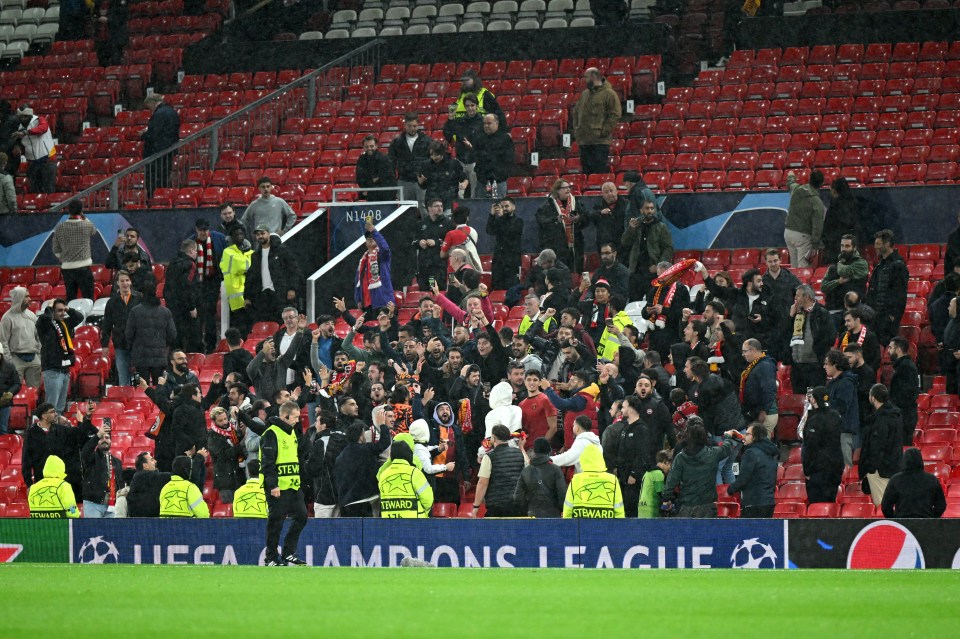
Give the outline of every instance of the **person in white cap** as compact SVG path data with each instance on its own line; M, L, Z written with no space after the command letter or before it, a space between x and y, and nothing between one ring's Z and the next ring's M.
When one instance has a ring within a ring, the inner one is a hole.
M26 175L28 179L30 193L52 193L56 191L57 168L56 155L57 153L48 121L45 117L35 115L33 109L28 106L22 106L17 112L21 125L19 130L13 134L14 139L19 140L24 149L24 155L28 164Z

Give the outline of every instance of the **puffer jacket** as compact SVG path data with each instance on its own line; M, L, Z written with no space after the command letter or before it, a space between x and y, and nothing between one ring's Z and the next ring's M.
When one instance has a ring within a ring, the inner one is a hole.
M514 501L518 507L526 511L528 516L538 518L555 518L561 516L566 488L566 483L562 471L551 463L548 455L535 454L531 459L529 464L522 471L514 493Z
M734 483L730 484L727 490L729 496L741 491L741 503L745 506L766 506L775 504L774 493L777 481L778 458L779 452L776 445L768 439L764 439L749 446L744 447L742 456L739 462L739 473Z
M126 346L131 350L131 366L137 369L148 368L164 368L168 362L168 348L177 335L171 311L160 304L160 300L152 296L145 296L139 304L130 310L125 327Z
M725 439L721 446L705 446L696 451L684 449L674 460L663 490L663 501L673 500L679 507L710 504L717 501L716 475L719 462L730 455L734 445L733 440ZM674 493L679 487L679 491L675 496Z
M731 384L716 374L711 374L703 380L693 392L692 400L698 405L698 414L703 420L708 434L717 435L731 429L741 430L744 425L744 421L739 402Z
M513 387L507 382L500 382L491 389L489 400L490 409L485 418L486 433L485 437L491 437L493 425L501 424L507 427L510 432L518 432L522 426L522 412L520 408L512 405L513 397Z

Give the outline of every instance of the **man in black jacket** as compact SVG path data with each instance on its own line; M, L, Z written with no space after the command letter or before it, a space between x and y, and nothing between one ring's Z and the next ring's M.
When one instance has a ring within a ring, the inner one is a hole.
M187 454L192 454L206 447L207 441L207 433L203 407L201 403L203 399L201 391L198 385L190 383L183 386L173 401L172 442L174 457ZM161 453L158 446L157 454ZM198 487L203 488L202 482Z
M305 281L295 257L287 247L283 246L279 235L271 235L267 226L258 226L254 234L257 245L251 260L244 287L244 300L247 307L252 309L253 316L252 321L276 321L284 307L289 306L299 307L298 299L305 289ZM267 260L267 270L271 281L264 281L262 261Z
M423 206L424 193L418 184L418 176L421 164L429 161L429 146L430 138L419 129L418 116L414 113L405 113L404 118L404 131L391 142L388 151L389 158L392 162L397 179L397 183L402 189L401 195L404 200L417 200L420 207Z
M731 311L731 317L735 324L737 332L746 339L754 338L760 341L764 350L775 359L780 359L781 344L778 338L781 324L779 303L770 290L766 289L763 277L758 269L750 269L742 275L742 286Z
M69 308L65 300L58 298L38 318L36 323L37 331L41 346L41 367L46 401L52 404L61 414L64 410L70 385L70 369L76 362L76 356L73 348L74 330L83 322L84 317L79 311Z
M269 566L288 565L306 565L296 554L300 534L307 523L307 515L303 494L300 488L300 470L306 459L305 441L300 432L300 408L296 402L288 401L280 405L279 416L271 419L260 440L261 473L263 477L268 509L265 564ZM283 525L287 517L291 517L291 524L283 543L282 555L278 556L277 550Z
M117 238L104 263L105 267L115 270L119 270L124 268L124 257L129 253L136 253L140 258L140 264L149 269L151 266L151 261L149 255L139 245L139 231L133 227L129 227L122 234L118 234Z
M507 178L513 174L515 160L514 151L514 142L506 130L500 129L500 125L497 115L489 113L483 119L484 133L471 141L477 154L476 169L479 193L473 197L491 197L495 199L505 196L507 188L506 184ZM489 184L491 190L485 190Z
M857 308L847 310L844 314L844 330L838 334L835 348L842 350L848 345L856 343L861 346L863 359L870 368L875 371L881 367L881 346L876 332L867 328L864 323L862 312Z
M346 431L347 444L337 459L334 469L335 482L338 494L337 501L342 517L372 517L380 511L377 503L377 513L374 512L374 504L379 496L376 475L379 464L379 455L391 445L391 434L385 420L385 410L375 410L373 414L375 426L379 428L378 436L375 441L365 442L365 426L361 423L353 423Z
M80 449L92 432L92 427L86 427L81 414L77 414L77 426L73 427L65 417L58 415L55 407L48 403L40 403L32 414L38 420L26 430L21 455L21 464L23 480L27 488L43 478L43 468L48 456L56 455L64 461L68 482L73 488L75 495L82 495L82 470L79 453Z
M521 254L523 223L515 214L516 208L514 201L510 198L501 197L500 201L492 205L490 215L487 222L486 231L495 240L492 267L492 288L496 290L503 290L511 288L519 283L519 272L521 264Z
M131 310L139 304L142 299L142 294L132 290L130 274L122 270L116 277L117 289L107 303L100 327L101 341L101 346L106 349L112 339L114 345L115 361L118 377L118 385L123 386L130 386L130 367L131 357L130 348L126 338L126 324Z
M452 210L454 201L459 199L459 193L464 191L469 183L461 163L449 156L446 150L446 145L442 142L435 140L430 142L428 153L429 161L423 162L418 166L417 181L420 188L424 190L426 199L437 198L442 201L445 213L449 214Z
M482 134L483 128L483 113L479 112L477 95L468 92L462 99L465 111L461 117L451 116L443 126L443 134L448 143L455 142L456 159L463 164L464 170L470 182L470 197L478 197L476 175L475 171L476 155L471 140ZM486 96L493 96L488 91Z
M180 135L180 117L175 109L164 102L164 96L156 93L144 99L144 106L152 112L146 131L142 134L144 159L178 144ZM145 185L148 201L151 197L156 188L167 187L174 157L177 151L171 151L152 163L146 168Z
M736 480L727 487L727 495L733 495L741 491L742 518L772 518L775 503L775 491L777 480L778 458L779 452L777 447L769 438L768 431L764 425L756 423L749 426L746 432Z
M435 279L440 290L446 288L446 263L440 255L441 246L447 233L455 228L453 224L443 213L443 201L436 198L427 199L427 215L420 220L411 246L417 253L417 279L420 290L425 291L430 290L429 281L431 277Z
M806 395L810 406L803 431L803 444L801 452L803 471L806 476L806 490L809 503L827 502L833 504L836 500L838 487L842 479L844 464L840 441L842 420L839 414L829 406L827 389L823 386L816 386Z
M859 474L875 506L880 506L890 478L900 469L902 461L902 416L899 408L889 402L889 392L883 384L874 384L870 390L869 400L874 410L874 418L866 422L861 422L861 446L859 462Z
M6 434L8 430L9 417L12 407L13 397L17 395L21 388L21 379L13 363L0 352L0 435Z
M623 401L620 407L624 425L619 436L619 443L616 447L614 463L616 474L620 483L624 502L625 514L626 518L637 517L642 480L645 473L651 469L650 460L655 459L656 449L651 433L652 427L645 421L640 398L636 395L629 395Z
M166 271L164 290L164 299L173 316L177 332L174 345L188 352L198 352L202 350L199 327L199 313L200 283L196 268L197 242L188 239L181 242L179 254L169 264Z
M361 188L375 188L396 186L396 175L389 158L377 149L377 137L373 134L367 134L363 140L363 152L357 160L356 171L357 184ZM361 191L359 195L363 200L372 201L379 201L388 200L393 197L393 193L386 191Z
M219 491L220 502L225 503L233 503L234 492L243 481L239 473L240 469L239 460L246 458L246 449L242 440L238 435L235 423L231 424L226 410L218 406L210 411L210 426L207 436L206 446L213 458L214 488Z
M942 486L937 477L925 471L921 452L916 448L910 448L903 453L903 470L892 477L886 488L882 502L882 510L885 517L890 518L939 518L946 509L946 502Z
M862 348L858 343L847 344L843 351L850 366L850 371L857 376L857 395L859 407L858 414L862 425L872 419L873 408L869 399L870 390L876 382L876 373L869 365L864 362Z
M864 302L873 308L876 314L872 326L877 333L881 343L886 343L899 332L900 321L905 310L909 275L906 264L893 244L894 233L890 230L885 229L875 234L875 247L879 258L871 274Z
M902 429L902 445L908 446L912 444L914 432L918 421L917 402L920 389L920 376L916 365L909 355L909 343L902 337L898 336L890 339L887 351L890 359L893 363L893 374L890 380L890 401L900 409L903 418Z
M626 223L626 217L628 206L628 200L624 197L620 197L616 185L612 182L606 182L601 187L601 197L596 203L593 210L588 214L588 220L596 227L596 243L598 252L602 251L603 245L608 244L612 245L615 253L619 252L620 242ZM622 291L614 291L620 294L628 295L626 288Z
M544 436L535 440L533 446L534 454L529 463L522 471L514 493L514 500L519 508L530 517L539 518L557 518L561 517L566 488L566 482L562 471L549 461L552 450L550 442Z
M96 431L96 436L88 439L81 452L81 461L83 468L83 518L114 518L117 492L125 486L121 460L110 452L111 444L110 427L104 426ZM85 427L89 430L93 427L85 423Z

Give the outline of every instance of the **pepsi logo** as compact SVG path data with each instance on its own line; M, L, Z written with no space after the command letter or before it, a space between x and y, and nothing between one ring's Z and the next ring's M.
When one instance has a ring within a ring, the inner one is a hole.
M915 536L906 528L898 523L890 521L878 521L868 525L859 532L851 545L847 560L847 569L925 569L923 552Z

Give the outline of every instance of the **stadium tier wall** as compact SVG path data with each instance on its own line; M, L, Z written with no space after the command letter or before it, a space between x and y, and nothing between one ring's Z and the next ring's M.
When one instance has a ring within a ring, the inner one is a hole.
M392 567L409 555L442 567L613 568L796 568L907 569L960 567L960 520L746 520L688 520L678 519L598 521L590 520L445 520L311 519L301 537L297 554L313 566ZM263 564L264 521L226 519L199 521L148 519L112 520L106 519L45 521L0 519L0 561L75 563L216 564Z

